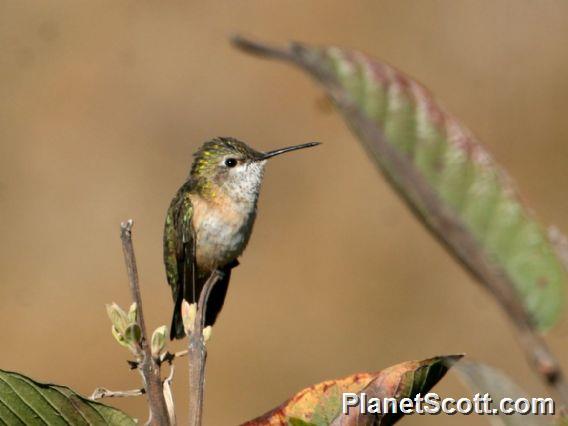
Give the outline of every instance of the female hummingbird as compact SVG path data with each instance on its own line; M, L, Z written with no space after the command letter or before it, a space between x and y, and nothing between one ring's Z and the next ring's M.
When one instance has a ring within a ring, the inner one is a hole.
M239 140L228 137L219 137L206 142L194 155L194 160L189 177L177 192L171 203L167 213L164 232L164 259L167 278L175 304L170 332L170 339L184 338L185 334L181 314L181 306L184 299L191 303L197 303L201 291L211 272L217 269L222 272L222 278L214 287L208 301L206 312L205 325L213 325L224 302L232 268L239 264L237 259L244 250L249 240L256 215L257 201L267 160L283 153L314 146L320 143L313 142L284 148L264 153L254 150Z

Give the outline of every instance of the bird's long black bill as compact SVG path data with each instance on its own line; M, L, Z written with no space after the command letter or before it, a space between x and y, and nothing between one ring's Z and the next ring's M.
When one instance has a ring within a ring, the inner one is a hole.
M310 142L308 143L302 144L283 148L267 152L262 158L262 160L265 160L281 154L296 150L307 148L319 145L321 144L318 142Z

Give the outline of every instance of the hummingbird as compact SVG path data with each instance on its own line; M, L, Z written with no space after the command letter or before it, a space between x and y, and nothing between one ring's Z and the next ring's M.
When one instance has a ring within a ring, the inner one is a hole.
M194 155L194 159L189 176L174 196L167 212L164 230L164 258L167 280L172 292L174 309L170 333L171 340L185 337L181 311L183 299L196 304L204 285L214 269L220 272L221 278L212 289L205 311L205 326L213 325L223 305L228 288L232 269L238 265L238 258L247 246L256 216L257 203L267 160L287 152L320 145L316 141L265 152L256 151L243 142L231 137L217 137L204 143Z

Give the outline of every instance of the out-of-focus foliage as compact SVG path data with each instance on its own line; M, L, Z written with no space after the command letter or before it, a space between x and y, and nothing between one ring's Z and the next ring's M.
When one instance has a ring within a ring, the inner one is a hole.
M534 324L541 329L547 329L555 323L563 306L567 274L544 230L524 205L509 178L472 134L438 104L426 88L393 67L359 52L335 47L313 48L294 43L289 49L275 49L236 37L236 45L250 52L291 62L305 70L322 83L373 160L413 211L468 269L493 292L517 322Z
M453 370L460 378L474 393L478 393L482 395L488 393L491 397L493 401L498 401L504 398L510 398L515 399L527 397L527 393L522 390L512 379L503 372L487 365L480 363L469 361L462 361ZM499 415L487 417L490 422L493 426L543 426L551 424L551 418L546 416L540 416L532 414L511 414L507 415L500 413Z

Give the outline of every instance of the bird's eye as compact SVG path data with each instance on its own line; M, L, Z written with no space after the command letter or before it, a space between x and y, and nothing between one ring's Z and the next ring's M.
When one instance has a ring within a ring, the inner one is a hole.
M233 158L229 158L225 160L225 165L230 168L232 168L236 166L237 164L237 160Z

